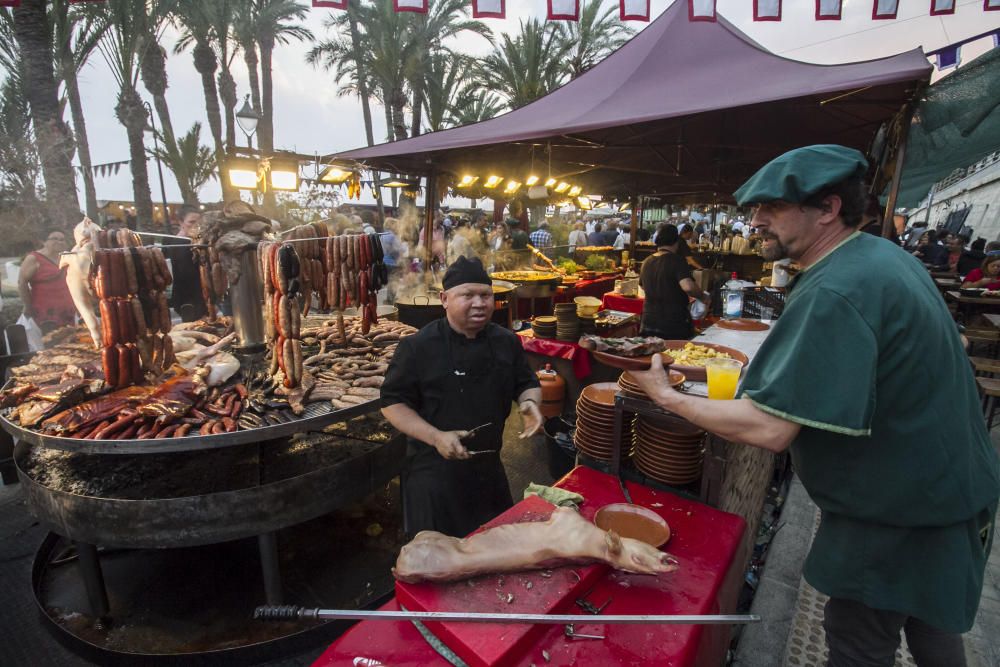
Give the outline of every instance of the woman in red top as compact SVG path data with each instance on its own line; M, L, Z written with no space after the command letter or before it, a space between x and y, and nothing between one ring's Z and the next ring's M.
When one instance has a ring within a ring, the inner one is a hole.
M42 249L30 252L23 260L19 272L18 286L25 316L35 320L39 327L44 332L66 325L74 323L76 310L66 283L65 270L58 267L60 253L67 249L65 234L58 230L54 230L46 236Z
M1000 289L1000 255L988 255L983 261L980 268L971 270L965 278L961 286L963 288L977 288L984 287L990 290L995 290Z

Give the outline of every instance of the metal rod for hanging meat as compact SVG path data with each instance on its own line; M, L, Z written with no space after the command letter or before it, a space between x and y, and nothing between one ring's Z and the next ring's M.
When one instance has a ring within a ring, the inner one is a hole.
M760 621L759 615L634 615L516 614L490 613L345 610L306 608L291 605L280 606L258 606L254 613L254 619L283 621L296 620L326 620L343 619L393 621L422 621L487 623L550 624L660 624L715 625L756 623Z

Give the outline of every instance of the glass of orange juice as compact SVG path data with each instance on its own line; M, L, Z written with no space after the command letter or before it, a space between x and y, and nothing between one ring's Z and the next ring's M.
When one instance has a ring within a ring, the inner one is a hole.
M729 400L735 398L737 388L743 364L738 360L727 358L712 358L705 361L707 378L708 394L708 399Z

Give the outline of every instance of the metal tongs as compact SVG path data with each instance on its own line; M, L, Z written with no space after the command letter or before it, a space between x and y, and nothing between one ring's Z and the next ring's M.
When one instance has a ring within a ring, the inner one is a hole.
M493 425L489 422L476 427L468 431L461 439L466 440L474 436L479 431ZM468 455L494 454L498 453L499 449L491 449L487 450L468 451Z

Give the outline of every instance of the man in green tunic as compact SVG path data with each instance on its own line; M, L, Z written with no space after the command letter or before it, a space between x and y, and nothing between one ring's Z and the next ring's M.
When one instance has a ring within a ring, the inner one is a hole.
M961 634L972 627L979 602L1000 491L1000 465L981 414L975 383L955 325L924 266L892 243L857 231L865 203L862 179L869 166L861 152L840 146L820 145L793 150L768 163L735 193L738 203L758 205L752 222L762 237L764 259L792 258L804 268L789 286L785 309L744 376L739 400L713 401L670 390L658 356L651 371L636 374L638 383L661 406L729 440L780 452L790 447L794 468L823 515L803 572L809 584L830 596L824 620L831 665L892 665L902 629L918 665L965 665Z

